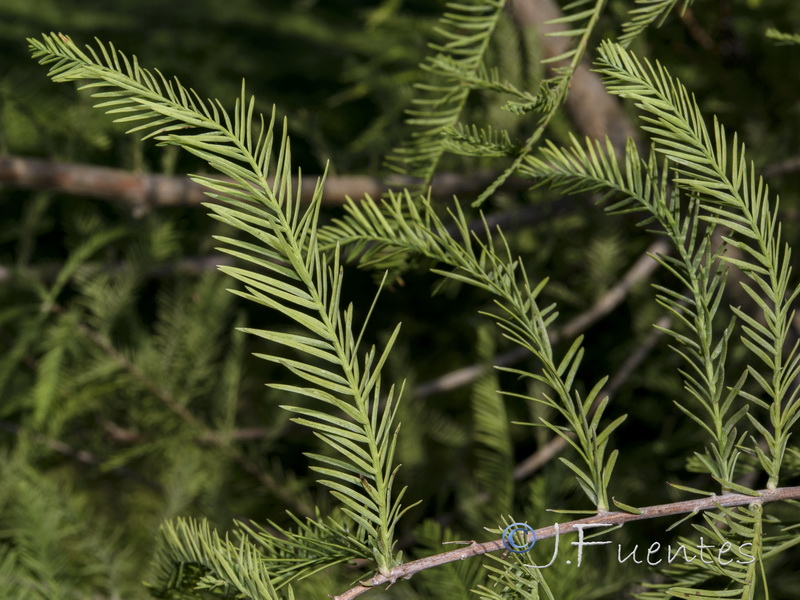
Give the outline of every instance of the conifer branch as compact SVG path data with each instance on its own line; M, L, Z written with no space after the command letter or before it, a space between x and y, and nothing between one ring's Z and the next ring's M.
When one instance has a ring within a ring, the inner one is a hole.
M463 81L477 74L483 67L483 61L493 34L501 17L506 0L463 0L449 3L437 29L441 41L432 44L432 48L437 54L424 62L420 67L431 75L432 82L417 85L419 96L413 100L413 107L408 110L408 123L413 129L409 141L395 150L387 159L387 164L392 170L421 178L422 182L418 189L425 189L431 180L445 148L444 133L455 126L471 90Z
M655 347L657 342L663 335L663 329L671 327L672 317L664 316L655 323L655 327L641 344L637 346L634 350L626 359L598 396L613 399L619 389L627 380ZM567 447L567 442L563 437L555 436L532 454L519 463L515 467L513 475L515 480L522 480L530 476L558 455L561 451Z
M618 282L603 294L591 307L575 316L560 327L551 330L549 334L552 345L563 339L571 339L581 334L620 305L634 286L648 278L659 265L650 255L669 253L668 244L663 240L656 240L631 267ZM420 384L415 388L414 395L420 398L426 398L436 394L448 392L471 383L484 374L488 367L483 362L459 368ZM524 348L515 348L497 356L491 363L499 367L507 367L517 363L530 355Z
M629 522L687 514L695 514L704 511L800 499L800 487L786 487L782 488L760 490L751 495L739 494L711 495L703 498L637 508L635 513L629 512L608 512L559 524L557 530L555 525L535 529L536 539L541 540L577 531L582 527L601 524L622 525ZM409 579L417 573L449 563L458 561L506 549L503 539L482 543L473 542L469 547L450 551L408 562L393 568L389 574L375 576L348 590L339 595L333 596L333 600L352 600L382 585L392 584L402 579ZM528 542L534 539L529 535Z
M489 185L473 203L473 206L481 206L510 177L518 172L519 167L543 136L552 120L568 96L571 82L584 57L590 37L599 20L607 0L577 0L567 5L571 12L552 22L558 26L559 31L549 34L578 39L574 47L557 56L548 58L545 62L554 64L554 76L542 82L534 102L523 104L512 104L508 107L515 112L537 111L543 113L534 130L516 152L513 161L497 179Z
M199 206L208 200L205 187L189 177L147 173L136 173L122 169L20 156L0 156L0 183L22 189L47 190L130 205L135 215L141 215L154 208L170 206ZM421 179L394 174L385 182L379 177L355 174L327 175L324 181L322 203L327 206L341 206L348 197L360 198L366 195L377 197L394 187L420 185ZM478 172L473 174L438 173L431 179L431 193L434 198L470 197L478 194L496 175L490 172ZM320 175L304 175L292 178L292 187L299 190L301 202L309 204L314 194ZM516 191L527 189L528 183L520 178L511 178L503 185L503 190ZM274 178L267 178L268 185L274 185Z
M362 265L379 266L406 251L435 260L448 270L436 267L431 271L448 279L481 289L494 297L497 312L483 312L493 319L505 337L532 354L541 363L541 371L534 373L509 367L502 370L543 383L547 391L533 397L522 394L507 394L539 403L555 411L568 425L557 425L543 419L542 424L563 437L571 430L577 439L568 441L577 451L586 470L563 458L563 462L574 472L581 487L599 511L608 509L607 488L617 456L616 450L605 456L610 435L625 419L624 414L602 428L600 424L608 399L602 398L590 422L586 412L594 404L603 382L596 383L584 397L574 387L576 374L583 358L582 337L578 337L560 360L556 358L549 336L549 327L557 316L554 305L541 307L538 298L547 280L532 285L519 259L513 258L502 232L497 232L497 242L488 230L483 241L470 231L463 212L458 202L451 214L458 233L453 236L434 211L427 198L418 209L409 192L399 195L392 195L379 203L368 198L359 203L348 202L346 218L335 220L324 232L326 244L348 244L351 256L358 255ZM598 312L603 313L607 307L599 306Z
M254 113L255 102L243 89L230 114L218 100L205 100L176 81L142 68L135 57L129 58L112 46L81 49L64 34L53 34L29 41L34 57L50 67L48 75L56 82L80 81L107 112L120 116L116 120L136 124L128 133L145 132L144 138L180 147L205 161L228 179L197 175L193 178L209 189L208 195L220 204L207 204L214 218L251 235L256 243L219 235L226 252L258 267L254 269L224 266L221 270L245 285L233 293L277 311L301 328L302 334L260 329L241 329L275 344L280 350L256 356L286 368L301 384L271 383L270 387L279 393L311 398L318 406L292 405L281 406L295 415L294 421L311 429L333 452L326 454L310 454L320 481L340 504L342 512L356 524L356 531L347 534L360 545L368 540L376 569L383 574L396 563L394 532L397 522L407 509L400 504L404 489L395 495L393 487L398 467L393 464L397 435L395 416L401 391L392 387L384 396L381 392L381 371L400 329L396 328L380 353L374 346L363 354L361 346L366 320L359 331L353 327L353 306L340 307L343 274L337 247L327 256L318 245L318 220L324 182L318 181L311 204L302 208L299 191L292 186L291 154L286 123L277 144L274 133L275 112L269 122ZM194 418L183 406L167 405L190 424ZM171 550L180 554L185 547L176 544Z
M791 283L790 248L782 239L782 232L766 185L747 161L744 148L735 134L729 145L725 130L716 119L711 132L706 126L697 103L680 82L673 79L662 65L641 60L618 45L603 42L600 49L600 70L607 80L611 92L634 101L642 111L646 130L651 133L655 150L673 164L674 184L694 197L695 223L701 221L730 230L732 234L722 239L746 254L746 261L722 253L719 259L741 269L751 282L742 286L764 313L766 325L762 325L735 307L731 310L744 324L742 342L763 365L765 373L750 365L747 374L756 381L769 402L745 392L741 394L755 405L768 410L771 432L748 413L750 422L768 442L768 454L753 447L769 478L768 487L777 487L790 430L800 417L800 390L794 385L800 373L800 355L797 344L785 351L791 304L800 292L800 285ZM715 436L721 454L713 473L727 484L736 459L735 442L731 438L732 422L722 420L733 399L730 395L721 400L711 388L710 393L722 407L708 405L714 414ZM707 280L702 285L709 318L714 316L723 284ZM713 352L722 365L727 344L726 338L712 351L710 337L702 352L707 355ZM707 364L703 367L712 377L708 381L712 388L719 385L712 379L725 373ZM733 388L737 396L743 384L743 377ZM734 423L744 412L739 411L730 417ZM704 271L697 274L700 278L713 276ZM766 300L760 298L758 290L765 292Z
M478 205L513 174L522 173L569 192L600 192L612 212L648 211L644 224L654 224L668 237L650 246L654 259L643 257L587 311L556 330L556 306L542 303L545 281L524 263L508 239L485 219L477 232L456 201L446 226L429 198L390 193L382 200L347 201L344 218L318 229L326 177L316 183L305 202L301 175L293 173L286 124L275 140L273 120L254 115L255 101L242 92L231 112L104 44L82 50L61 33L29 42L54 81L79 82L107 110L148 138L188 150L223 176L194 176L216 203L207 205L213 217L251 237L218 237L223 251L244 262L222 267L242 288L233 292L276 312L291 324L285 329L243 329L268 345L261 358L285 368L289 379L270 384L273 394L302 400L283 406L297 425L309 428L328 450L305 455L337 504L331 517L291 517L291 528L237 524L231 537L221 537L204 521L178 519L162 526L156 561L154 594L165 597L234 596L262 600L295 597L291 584L331 566L354 560L370 569L363 582L334 598L347 600L434 567L509 548L507 537L404 563L396 547L395 528L407 509L400 503L405 489L395 494L398 390L382 391L381 375L399 331L395 328L381 350L361 347L374 301L361 328L354 326L354 306L343 306L343 249L365 266L395 269L412 255L437 264L431 271L455 284L476 287L495 301L484 313L518 350L501 361L527 354L536 359L536 371L504 367L530 384L526 393L503 392L545 406L541 422L576 452L562 461L593 504L592 516L538 529L527 540L552 538L587 527L704 512L696 531L721 544L727 534L751 544L753 561L745 565L716 562L666 567L671 584L655 584L643 598L753 598L758 585L767 590L765 561L800 541L780 512L765 516L763 504L800 500L800 487L780 487L781 478L797 474L800 453L787 442L800 417L800 344L787 334L797 318L791 309L800 287L791 283L791 251L782 237L777 208L735 138L731 145L719 123L708 129L693 97L660 65L642 61L618 44L602 43L598 63L612 93L636 102L656 150L643 159L632 140L622 157L612 142L576 142L564 150L549 142L537 157L531 152L566 99L608 0L570 0L556 24L570 44L548 61L555 67L535 96L505 81L486 65L487 50L506 0L466 0L448 5L440 53L426 64L445 84L429 86L416 114L417 136L396 155L400 167L428 184L445 149L477 156L511 156L514 162L479 196ZM618 452L611 449L611 437L626 415L607 416L610 397L662 333L671 336L674 350L685 360L676 406L706 434L708 446L690 458L690 470L708 473L723 494L674 485L702 498L638 508L617 502L609 492ZM584 349L581 335L563 353L554 340L575 336L618 306L633 287L661 265L682 284L676 289L658 286L657 301L669 312L643 346L635 349L614 380L582 381ZM470 520L486 511L511 512L513 455L504 406L494 378L485 378L473 396L474 442L480 447L472 477L478 488L496 483L495 505L469 506ZM231 443L235 404L226 400L223 435L204 425L177 388L162 383L146 363L119 350L103 331L78 323L78 330L108 355L103 365L158 399L200 443L212 443L247 469L247 458ZM540 112L535 131L518 146L503 130L456 125L471 88L511 94L511 110ZM467 587L486 600L499 600L515 593L552 596L541 571L523 568L519 555L504 556ZM761 313L730 308L741 324L743 346L755 359L734 383L727 381L728 351L735 325L732 318L720 332L716 311L724 305L725 263L743 271L739 284ZM35 417L44 422L55 398L66 327L59 328L37 373L49 388L34 399ZM675 8L680 0L635 0L634 20L622 29L626 42ZM52 290L38 286L46 310L62 310L55 299L89 249L65 266ZM765 490L751 489L733 477L741 460L769 477ZM477 353L486 360L495 353L493 336L481 328ZM17 558L0 548L0 575ZM486 371L459 371L459 384ZM119 234L105 231L90 247ZM225 384L225 396L234 399L237 387ZM545 494L530 494L539 510ZM748 424L762 439L754 438L741 424Z
M596 139L608 136L619 152L623 151L628 137L638 139L639 135L628 116L622 109L622 104L605 89L599 76L591 70L589 65L585 61L578 66L572 77L570 92L565 99L565 108L578 133ZM568 51L570 42L567 37L548 35L562 29L555 23L563 14L556 0L515 0L511 6L514 18L523 27L532 27L540 32L540 40L547 58L554 58Z
M622 29L623 33L617 42L626 47L639 35L653 24L660 26L672 10L685 11L691 4L693 0L634 0L635 6L630 12L630 20L623 24Z

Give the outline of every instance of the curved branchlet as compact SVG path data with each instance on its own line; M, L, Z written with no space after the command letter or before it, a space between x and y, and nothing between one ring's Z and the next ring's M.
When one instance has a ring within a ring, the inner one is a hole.
M542 404L556 411L566 422L567 426L543 421L544 425L566 440L577 452L581 459L581 466L565 458L561 459L576 476L578 482L599 512L607 511L609 507L608 485L617 455L616 451L606 453L609 436L625 419L624 414L602 428L600 424L608 400L599 396L606 379L599 380L583 398L576 388L576 376L583 357L582 336L577 338L562 358L556 358L547 330L557 316L554 305L540 306L537 299L547 280L532 284L517 260L513 258L501 231L496 243L487 228L485 242L471 232L459 203L451 214L458 234L454 237L432 207L429 199L416 200L407 192L378 201L369 198L346 204L346 218L336 220L322 232L329 246L340 242L359 256L362 265L381 266L394 260L398 254L414 253L434 260L441 264L432 271L447 278L482 289L494 296L498 310L487 314L495 321L505 337L529 351L541 362L542 371L537 373L508 368L502 370L543 383L551 393L535 397L513 394Z
M783 32L775 28L769 28L766 32L766 36L780 44L791 45L800 45L800 34L791 32Z
M587 140L584 146L574 139L571 147L560 148L551 143L536 155L528 158L521 169L522 173L546 184L572 192L591 192L603 194L609 201L608 211L614 213L647 212L643 225L657 224L656 231L666 235L677 252L675 257L660 255L655 258L677 278L686 292L677 292L663 286L657 286L659 301L685 329L674 327L664 330L674 341L673 349L684 359L687 368L681 371L691 402L676 400L676 406L698 424L711 440L711 447L698 456L706 471L721 483L723 491L740 488L733 481L738 456L736 426L746 412L747 407L736 407L735 402L744 383L746 373L728 390L725 365L729 340L733 330L733 321L720 336L713 327L722 299L725 286L725 274L719 250L715 252L711 248L713 225L705 226L699 219L699 199L693 196L685 206L681 206L678 189L669 187L670 161L658 166L655 153L644 160L631 140L621 165L609 140L604 144Z
M249 329L245 330L282 348L280 353L258 355L287 368L302 384L270 384L282 395L300 395L318 402L324 409L290 404L283 408L296 414L296 422L309 427L332 450L331 454L312 454L321 483L329 488L355 526L353 533L342 529L343 545L366 551L349 557L373 560L378 572L387 573L399 560L394 551L394 528L403 511L392 489L396 471L393 461L397 430L394 419L399 391L381 392L380 373L399 330L395 329L383 351L360 352L362 334L353 328L352 306L340 307L342 272L337 249L328 256L317 247L317 221L322 188L319 184L311 204L305 209L292 186L290 150L285 126L279 141L274 139L274 118L268 123L254 116L254 101L242 92L231 115L216 101L205 100L176 81L141 68L136 60L102 44L81 51L67 36L56 34L29 41L35 58L50 66L50 76L57 82L77 81L100 101L97 106L118 117L116 121L136 123L129 133L138 132L161 143L178 146L207 161L210 166L229 178L230 182L204 176L195 177L218 203L207 205L215 218L250 235L253 241L220 236L224 251L251 265L247 268L226 266L221 269L245 285L234 293L273 309L294 321L303 333ZM245 593L242 582L230 582L231 587ZM263 590L250 597L273 597ZM184 560L179 553L172 556L179 565ZM214 563L205 567L216 573Z

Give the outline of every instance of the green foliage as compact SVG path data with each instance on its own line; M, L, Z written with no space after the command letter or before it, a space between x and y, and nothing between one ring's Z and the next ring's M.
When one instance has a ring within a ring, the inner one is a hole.
M493 183L486 188L473 204L479 206L495 193L499 187L515 173L524 159L541 139L551 121L566 100L572 79L586 52L590 37L594 30L606 5L606 0L578 0L564 6L565 15L549 23L559 29L551 35L575 40L575 45L561 53L543 60L543 64L552 65L552 76L543 80L535 97L529 102L512 102L507 105L507 109L520 115L533 110L541 115L532 134L522 143L514 154L514 160Z
M498 249L488 230L486 243L473 238L459 205L453 215L459 239L453 238L426 200L419 211L411 195L391 196L379 206L368 197L359 203L348 202L346 217L327 229L325 237L360 249L371 243L371 248L362 254L362 259L371 260L374 254L387 247L423 255L453 269L447 272L436 267L434 272L450 279L482 289L496 297L498 312L486 313L494 319L505 337L532 353L542 365L542 374L512 368L507 371L545 384L551 391L531 399L559 413L568 422L568 428L542 420L543 424L574 446L586 466L586 471L565 458L560 459L578 476L579 483L600 512L608 510L607 487L616 457L616 451L605 457L606 444L612 431L624 421L624 415L600 430L599 423L608 401L597 398L605 380L599 381L584 398L572 387L583 356L580 336L562 358L556 358L546 330L557 316L553 306L540 307L537 298L546 281L533 287L510 254L507 242L500 233ZM578 437L578 444L572 440L572 434ZM594 418L588 418L594 408Z
M506 0L468 0L461 4L451 3L442 18L437 32L443 41L431 45L436 55L425 62L421 67L432 76L432 82L416 85L423 96L414 100L414 108L409 110L408 124L417 128L411 141L397 149L388 159L389 165L401 172L421 178L423 187L429 183L445 148L443 134L450 128L455 126L472 87L487 87L497 89L500 83L491 79L484 69L483 61L493 34L502 15Z
M253 136L253 100L248 101L243 90L232 117L217 103L203 100L179 84L151 74L112 47L82 52L64 36L53 35L33 44L34 56L50 66L49 75L56 81L89 81L83 88L99 89L92 95L103 100L98 106L113 114L123 114L119 122L145 121L131 129L190 151L233 180L228 182L203 176L195 178L212 190L211 197L231 206L208 205L219 220L253 235L262 245L224 237L219 240L232 246L229 252L268 271L268 275L233 267L223 269L247 286L239 295L279 311L303 329L304 335L257 329L247 331L333 366L324 367L274 354L259 357L282 365L311 387L273 383L273 389L307 396L341 412L353 422L318 409L288 405L290 411L300 415L295 421L310 428L342 458L317 453L310 456L324 466L314 467L348 516L358 525L354 539L368 541L380 572L387 573L395 563L393 527L403 511L390 493L396 469L392 464L396 432L393 422L395 389L382 397L379 373L397 334L397 329L379 356L373 347L361 361L358 356L362 335L353 331L353 308L340 309L341 273L336 254L330 259L317 249L316 223L321 189L319 184L311 205L303 210L291 187L291 164L285 131L276 160L273 156L273 122L261 124ZM268 592L238 583L256 597ZM178 551L177 562L187 562L188 558ZM194 134L172 132L197 128ZM266 180L274 172L272 186ZM378 419L378 407L382 405L382 417ZM257 199L259 207L249 205Z
M88 111L91 100L137 138L158 142L163 169L187 165L207 190L213 226L188 211L131 217L75 201L54 217L54 196L44 192L10 217L0 248L16 265L0 298L0 391L0 596L12 598L277 598L335 597L438 598L790 598L797 586L786 566L795 561L797 502L761 503L763 494L796 500L800 451L791 442L800 412L800 347L792 307L800 290L792 275L791 243L798 233L784 212L798 199L789 186L780 205L753 164L793 146L789 121L771 149L746 151L740 140L771 129L750 112L739 122L714 93L690 93L697 82L671 53L662 64L625 49L646 31L655 55L664 52L668 14L691 4L659 0L567 2L551 25L566 42L563 53L542 61L505 1L473 0L448 4L410 110L405 143L387 156L389 167L413 178L381 198L357 197L330 211L322 206L326 178L337 166L376 165L401 131L396 116L409 98L403 66L416 58L432 7L387 0L314 9L304 1L252 19L283 39L286 65L272 66L274 107L249 96L238 77L253 74L252 52L216 85L221 97L238 95L230 109L99 41L84 49L63 33L29 39L32 52L55 82L76 84L80 108L61 134L94 151L118 143L119 130ZM609 93L632 102L649 142L630 140L622 152L607 139L579 141L562 112L582 63L591 57ZM513 522L550 525L550 511L630 522L613 533L617 547L577 548L562 539L557 561L548 551L559 537L539 540L531 552L483 554ZM501 166L470 193L481 213L457 198L447 204L425 188L447 167L469 172L493 164ZM13 82L0 88L12 149L30 126ZM182 277L175 266L209 250L212 237L226 256L218 274ZM649 234L665 239L670 250L655 252L654 294L633 282ZM254 7L245 3L231 12L211 1L203 18L248 34ZM344 148L304 201L298 166L321 167L339 140ZM653 540L684 547L683 560L650 562ZM294 94L282 76L303 70L320 81ZM303 66L297 39L326 55L323 66ZM668 511L687 496L711 500L700 510ZM328 79L339 51L348 57L334 92ZM218 68L227 53L193 37ZM760 23L742 29L770 49ZM42 242L45 232L66 230L52 248ZM776 24L795 30L791 6ZM669 530L652 515L679 514ZM199 70L166 63L184 79ZM537 189L515 191L520 176ZM135 145L140 165L151 150ZM293 157L289 133L302 143ZM775 28L766 37L791 42ZM708 126L709 105L720 113Z
M630 10L630 20L622 25L623 34L618 40L621 45L627 46L639 35L649 27L654 24L659 25L663 23L670 11L675 10L680 4L684 10L691 5L692 0L635 0L635 7Z
M775 40L780 43L785 44L800 44L800 34L797 34L782 32L774 28L771 28L766 31L766 36L771 39Z

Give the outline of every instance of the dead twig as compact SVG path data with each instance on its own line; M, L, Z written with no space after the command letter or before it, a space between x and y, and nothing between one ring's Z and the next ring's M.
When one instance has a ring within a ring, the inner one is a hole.
M145 270L144 276L151 279L184 275L187 276L199 276L210 271L214 271L221 265L231 266L235 264L234 258L224 255L209 255L205 256L192 256L173 261L148 266ZM31 278L42 281L50 281L55 279L64 266L64 262L51 262L23 268L11 268L0 264L0 283L18 278L22 279ZM103 272L115 274L130 269L130 264L122 260L107 264L101 264L89 262L83 264L81 268L102 270Z
M712 37L706 30L697 20L691 8L685 6L683 7L676 7L676 11L682 23L696 43L704 49L710 51L716 50L716 45Z
M60 440L45 436L40 434L27 431L24 427L15 423L0 419L0 430L19 436L25 434L37 443L52 451L72 459L80 463L96 467L101 466L103 461L91 452L87 450L74 447ZM117 467L109 470L109 472L139 482L156 491L160 491L161 487L155 482L126 467Z
M765 166L762 171L764 177L769 178L782 176L794 173L800 171L800 156L794 156L786 159L782 161Z

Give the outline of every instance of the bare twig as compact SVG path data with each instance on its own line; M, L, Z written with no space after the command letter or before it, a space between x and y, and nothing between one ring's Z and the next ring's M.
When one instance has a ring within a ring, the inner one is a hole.
M68 457L80 463L96 467L100 466L103 461L88 450L74 447L62 441L36 433L28 431L22 426L15 423L0 419L0 430L19 436L24 434L51 451ZM162 488L155 482L126 467L117 467L109 470L111 473L134 480L147 486L157 491Z
M181 260L167 262L146 267L144 275L148 278L159 278L179 275L196 276L215 270L222 265L231 266L235 264L234 259L226 255L207 255L205 256L192 256L179 259ZM21 269L15 269L0 265L0 284L15 278L33 278L46 281L55 279L64 266L64 261L39 264ZM83 264L81 268L94 269L99 269L106 273L118 273L130 268L131 264L124 261L120 261L107 264L101 264L89 262Z
M156 206L197 205L208 200L204 187L183 176L170 176L155 174L134 173L120 169L88 165L67 163L33 158L5 156L0 158L0 182L24 189L46 189L72 194L126 203L131 205L136 212L144 212ZM333 204L342 204L346 190L380 194L381 189L375 179L367 177L346 177L330 178L326 184L326 199ZM304 177L301 183L301 195L305 200L312 196L316 182L316 177Z
M187 177L137 173L113 168L60 162L33 158L7 156L0 158L0 183L24 189L44 189L88 197L125 203L131 206L135 214L143 214L154 207L196 205L209 200L205 193L205 188ZM378 198L391 186L411 186L416 180L412 178L395 177L385 184L378 178L365 175L338 175L326 177L323 190L323 203L331 205L342 205L348 197L359 199L367 195ZM478 193L495 178L495 174L486 172L469 175L450 173L440 174L433 179L431 192L434 197L448 198L457 195L467 197ZM311 200L319 176L303 176L300 185L300 197L306 202ZM530 182L521 178L515 178L507 182L505 189L522 190L530 187Z
M765 166L762 171L764 177L768 178L781 176L800 171L800 156L794 156L786 159L782 161Z
M716 45L712 37L706 30L697 20L691 8L684 6L675 9L679 16L681 21L686 28L692 38L704 49L710 51L716 49Z
M585 330L592 324L608 314L622 302L634 285L645 280L658 268L659 264L651 255L666 254L670 253L671 247L667 239L659 238L649 246L645 252L628 271L621 280L605 293L590 309L571 320L563 329L561 333L563 337L570 338Z
M103 426L110 438L118 442L129 444L130 443L137 443L142 441L143 435L138 430L125 428L111 421L103 421ZM261 427L251 427L249 428L240 428L234 429L226 433L226 437L233 441L244 441L265 438L271 433L269 429ZM204 443L214 443L215 437L213 431L207 431L199 435L198 440Z
M732 507L800 499L800 487L788 487L771 490L767 489L758 491L758 496L740 494L712 495L705 498L644 507L637 513L619 512L609 512L569 522L535 529L536 540L541 540L573 532L577 532L589 527L621 525L628 522L704 511L724 507ZM398 579L408 579L419 572L445 564L458 561L492 552L506 549L502 539L483 543L474 543L468 547L450 551L408 562L392 569L389 573L376 575L338 596L334 596L334 600L351 600L379 586L395 583ZM533 536L529 535L528 542L533 541Z

